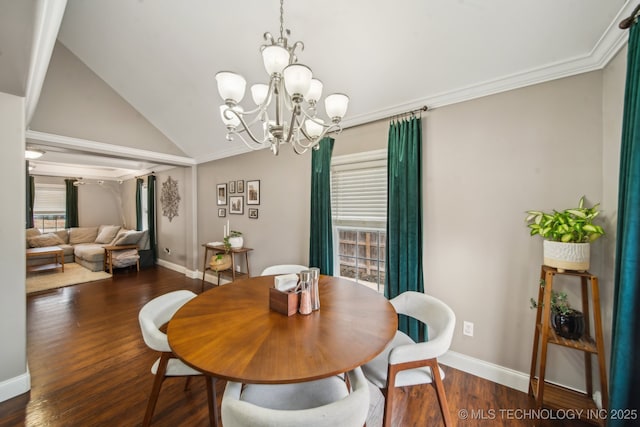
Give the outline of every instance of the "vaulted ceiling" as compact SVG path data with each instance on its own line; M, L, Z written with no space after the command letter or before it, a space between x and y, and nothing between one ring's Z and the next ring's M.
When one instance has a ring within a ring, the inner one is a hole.
M531 84L602 68L626 41L626 34L616 26L637 4L620 0L401 0L391 1L369 0L287 0L284 6L285 28L291 29L291 41L303 40L305 49L298 56L325 85L325 93L342 92L349 94L350 102L345 124L349 127L425 105L433 108ZM279 30L279 2L275 0L153 0L68 0L57 39L64 45L196 163L245 152L244 144L227 142L217 107L221 104L214 77L216 71L229 70L242 74L249 84L267 81L259 51L264 31L276 35ZM9 22L15 26L15 18L0 14L0 47L4 53L24 50L6 34ZM23 66L17 72L0 73L0 90L9 92L25 78ZM24 57L16 53L14 61L24 63Z

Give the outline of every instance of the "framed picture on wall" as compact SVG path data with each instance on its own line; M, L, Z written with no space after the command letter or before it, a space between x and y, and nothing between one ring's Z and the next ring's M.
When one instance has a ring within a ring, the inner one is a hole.
M242 196L230 196L229 201L230 201L229 208L229 213L232 214L243 214L244 210L244 197Z
M228 185L228 190L229 194L232 194L236 192L236 182L234 181L230 181Z
M224 208L218 208L218 217L226 217L226 209Z
M236 184L236 187L237 193L244 193L244 180L238 180Z
M256 208L248 208L248 217L252 219L258 219L258 209Z
M247 181L247 205L260 205L260 180L254 180L252 181Z
M217 205L227 205L227 184L225 183L223 184L218 184L217 187Z

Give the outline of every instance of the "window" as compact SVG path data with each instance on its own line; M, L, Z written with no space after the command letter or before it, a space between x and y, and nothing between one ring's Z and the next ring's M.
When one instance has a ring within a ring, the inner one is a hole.
M142 213L142 230L147 230L148 228L148 191L147 185L148 184L144 183L140 193Z
M332 213L334 233L334 263L338 268L340 277L349 278L371 287L379 292L384 293L387 195L387 151L383 149L350 155L340 156L332 158L331 179Z
M40 229L43 233L55 231L65 228L66 210L66 190L65 185L59 184L41 184L35 183L34 210L34 227Z

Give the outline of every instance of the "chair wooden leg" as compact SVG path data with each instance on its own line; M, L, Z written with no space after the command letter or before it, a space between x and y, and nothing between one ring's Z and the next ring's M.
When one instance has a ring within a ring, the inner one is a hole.
M164 381L167 365L171 355L171 353L162 353L155 377L144 418L142 426L146 427L150 425L152 420L153 414L161 388L163 381Z
M386 388L382 390L382 392L385 398L384 412L383 415L383 427L392 427L392 422L391 424L393 414L392 405L394 397L395 383L395 378L398 371L394 365L388 365L387 378L387 383Z
M218 427L218 417L217 402L215 386L216 386L216 379L211 377L212 376L205 375L208 403L209 409L210 427Z
M429 365L432 371L433 383L435 389L442 415L445 427L449 427L453 426L452 420L450 414L447 400L438 364L436 358L430 361Z
M191 376L187 376L186 379L184 390L184 391L188 391L190 387L190 383L192 378Z

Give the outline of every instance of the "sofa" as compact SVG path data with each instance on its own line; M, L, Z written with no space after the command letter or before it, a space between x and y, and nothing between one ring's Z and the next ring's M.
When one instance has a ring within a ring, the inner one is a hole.
M141 252L149 249L149 239L148 230L143 231L129 230L117 225L101 225L97 227L76 227L43 234L38 228L31 228L26 230L26 248L34 247L57 246L63 249L65 263L75 262L92 271L102 271L104 267L105 246L131 245L136 244ZM44 256L41 260L37 257L29 258L28 265L34 265L44 263L48 258Z

